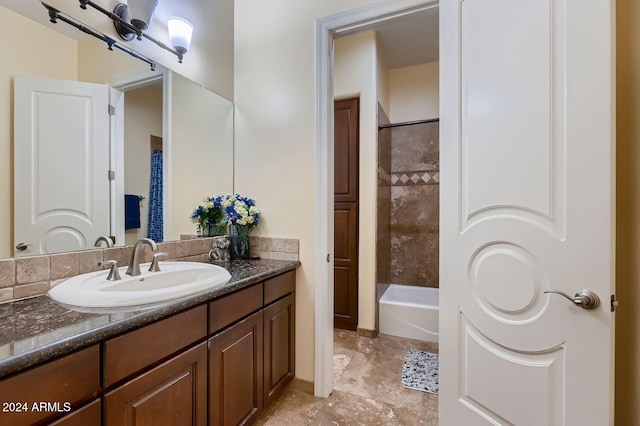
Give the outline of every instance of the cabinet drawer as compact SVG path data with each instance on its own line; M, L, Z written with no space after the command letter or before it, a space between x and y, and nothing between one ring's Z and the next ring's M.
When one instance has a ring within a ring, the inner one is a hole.
M177 352L187 346L206 336L206 305L202 305L187 311L176 315L107 341L104 344L104 382L105 388Z
M290 293L294 292L295 288L295 270L294 270L270 279L265 282L264 297L264 306Z
M100 390L100 347L96 345L48 363L0 382L0 401L4 404L13 403L17 405L5 407L12 412L5 412L4 407L0 407L0 425L29 425L47 418L54 418L59 417L70 409L69 404L74 408L81 402L97 396ZM49 405L41 411L33 410L33 404L42 402Z
M209 328L209 332L213 333L255 311L262 307L263 293L263 284L261 283L223 297L210 303Z

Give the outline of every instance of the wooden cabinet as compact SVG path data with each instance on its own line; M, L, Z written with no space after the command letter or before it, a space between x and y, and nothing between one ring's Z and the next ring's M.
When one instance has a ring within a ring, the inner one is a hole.
M162 425L206 425L207 399L207 349L204 342L150 370L113 391L104 396L105 426Z
M103 345L103 352L104 386L108 387L122 380L130 377L192 344L205 338L207 334L207 308L205 304L191 309L125 334L108 340Z
M263 304L263 282L244 289L243 289L225 296L210 303L209 316L209 330L210 334L215 333L227 326L262 308Z
M266 281L264 287L264 305L267 305L286 295L295 291L295 271L291 271L272 278Z
M295 375L295 295L295 274L293 271L268 280L263 284L256 284L210 303L209 328L215 334L209 341L209 425L229 425L248 424L270 403L274 400Z
M263 313L264 345L264 400L265 406L277 398L286 385L294 378L295 372L295 296L291 294L265 308Z
M47 420L47 422L62 417L71 410L79 407L98 396L101 389L100 382L100 347L96 345L47 363L35 368L4 380L0 384L0 425L29 425Z
M71 413L61 419L50 424L50 426L81 426L100 425L102 416L101 405L101 400L99 399Z
M234 425L251 423L264 407L273 401L295 375L295 271L290 271L121 335L0 381L0 402L10 404L4 412L0 410L0 425L52 424L59 426L94 425L122 426L145 425Z
M104 396L104 415L105 425L123 426L144 425L205 425L207 408L207 348L205 342L189 349L194 343L204 340L207 334L207 305L202 305L109 340L103 343L103 373L105 388L121 383L126 379L126 383ZM149 369L162 360L166 360L154 368ZM180 354L167 360L173 354Z
M250 423L263 408L263 394L262 390L263 370L263 343L262 312L259 311L215 336L209 340L210 345L209 354L209 376L210 380L209 399L209 425L234 425Z

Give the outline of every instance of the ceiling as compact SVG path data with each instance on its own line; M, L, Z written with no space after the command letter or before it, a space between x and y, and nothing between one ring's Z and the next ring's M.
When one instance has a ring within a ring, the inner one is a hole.
M374 29L377 33L381 54L386 60L389 70L438 60L439 56L438 40L439 26L439 20L438 8L422 11L381 23L372 24L365 29ZM208 40L207 32L212 27L205 22L199 22L205 18L197 13L199 3L211 0L193 0L188 2L181 0L162 0L162 7L158 8L154 17L154 22L166 22L167 17L174 14L184 17L193 23L198 33L198 38ZM50 26L46 10L41 4L40 0L0 0L0 5L19 13L45 25ZM87 36L69 25L55 25L55 29L70 37L77 39Z
M410 14L381 23L372 24L365 29L374 29L377 33L378 46L390 69L405 67L439 60L439 16L438 9L436 8Z

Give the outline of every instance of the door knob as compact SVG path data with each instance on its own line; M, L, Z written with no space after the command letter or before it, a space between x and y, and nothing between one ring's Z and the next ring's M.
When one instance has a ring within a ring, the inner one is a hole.
M561 295L576 305L581 307L585 309L593 309L597 308L600 304L600 300L596 293L590 290L583 289L575 293L575 297L571 297L565 293L557 290L548 290L543 292L548 295L549 293Z
M22 251L26 250L30 244L27 244L23 242L19 242L15 247L17 250Z

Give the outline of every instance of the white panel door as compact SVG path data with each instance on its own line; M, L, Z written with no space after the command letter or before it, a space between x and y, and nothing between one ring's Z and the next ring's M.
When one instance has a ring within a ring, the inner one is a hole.
M15 250L15 256L72 251L91 247L98 236L110 234L109 183L108 177L109 163L109 134L108 91L105 85L22 76L16 76L14 88L15 101L14 158L14 242L28 245L26 250Z
M613 58L614 10L611 0L445 0L441 2L441 214L440 423L445 426L497 424L504 425L612 425L613 375L612 345L614 316L609 307L614 288L614 143ZM544 293L549 290L558 290L572 296L581 289L594 290L602 303L596 309L585 309L557 294Z

